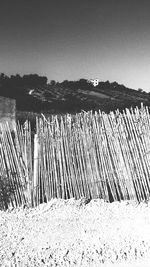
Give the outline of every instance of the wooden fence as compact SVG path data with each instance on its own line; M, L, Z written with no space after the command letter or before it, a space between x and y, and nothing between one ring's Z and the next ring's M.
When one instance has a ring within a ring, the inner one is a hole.
M18 125L13 137L7 124L0 126L1 135L0 140L0 180L3 190L1 188L1 204L2 208L6 208L11 205L16 206L21 205L26 203L32 206L35 206L42 202L48 201L52 198L74 198L78 199L82 197L90 198L102 198L107 201L132 199L138 201L148 200L150 195L150 116L148 108L142 106L141 109L127 109L121 113L118 111L107 114L103 112L83 112L75 115L53 116L46 120L44 116L36 120L36 133L32 141L30 123L28 122L23 126ZM6 187L10 188L8 195L7 193Z

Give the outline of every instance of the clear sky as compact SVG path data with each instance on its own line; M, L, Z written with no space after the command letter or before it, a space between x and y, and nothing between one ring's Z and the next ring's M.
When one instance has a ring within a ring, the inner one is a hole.
M76 80L80 78L98 78L102 81L108 80L111 82L116 81L129 87L137 89L142 88L150 93L150 0L40 0L2 0L0 3L0 71L8 75L19 73L20 75L34 73L47 76L49 80L53 79L60 81L67 79L70 80Z

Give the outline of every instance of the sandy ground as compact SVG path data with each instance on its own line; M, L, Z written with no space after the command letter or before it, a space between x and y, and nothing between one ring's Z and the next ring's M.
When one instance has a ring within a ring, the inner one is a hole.
M73 199L67 200L52 199L49 203L41 205L35 209L25 208L4 212L0 211L0 266L69 266L73 267L76 266L95 267L99 266L118 267L150 267L150 202L138 204L130 201L107 203L99 199L90 201Z

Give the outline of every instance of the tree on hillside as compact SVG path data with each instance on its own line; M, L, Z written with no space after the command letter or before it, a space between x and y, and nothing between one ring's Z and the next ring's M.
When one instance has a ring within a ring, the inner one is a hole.
M0 85L4 83L8 78L8 75L7 77L4 73L0 73Z
M22 84L22 77L18 74L14 75L11 75L9 81L10 81L10 85L11 84L14 86L22 86L23 82Z
M0 94L4 96L11 97L15 97L19 96L19 95L23 97L24 94L28 94L28 89L32 88L36 89L37 88L43 87L47 85L47 77L45 76L40 76L36 74L23 75L25 76L21 77L19 74L13 75L12 75L9 77L7 76L3 73L1 73L0 76Z
M30 74L28 75L24 75L22 79L23 79L23 84L29 87L36 87L45 86L47 83L47 77L45 76L40 76L36 74Z
M55 80L51 80L50 83L51 86L55 86L56 85L56 81Z
M144 90L140 88L139 87L138 92L143 93L144 91Z
M88 86L89 82L88 84L88 80L82 78L82 80L81 78L78 82L78 86L79 84L80 88L84 88Z

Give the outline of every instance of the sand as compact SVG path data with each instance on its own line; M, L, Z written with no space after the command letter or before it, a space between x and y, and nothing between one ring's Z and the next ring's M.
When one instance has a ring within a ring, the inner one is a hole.
M76 266L95 267L99 266L118 267L146 267L150 266L150 202L138 204L132 201L127 201L108 203L98 199L88 201L84 199L78 200L73 199L67 200L53 199L49 202L40 205L36 208L20 207L22 208L6 211L0 211L0 266L60 266Z

